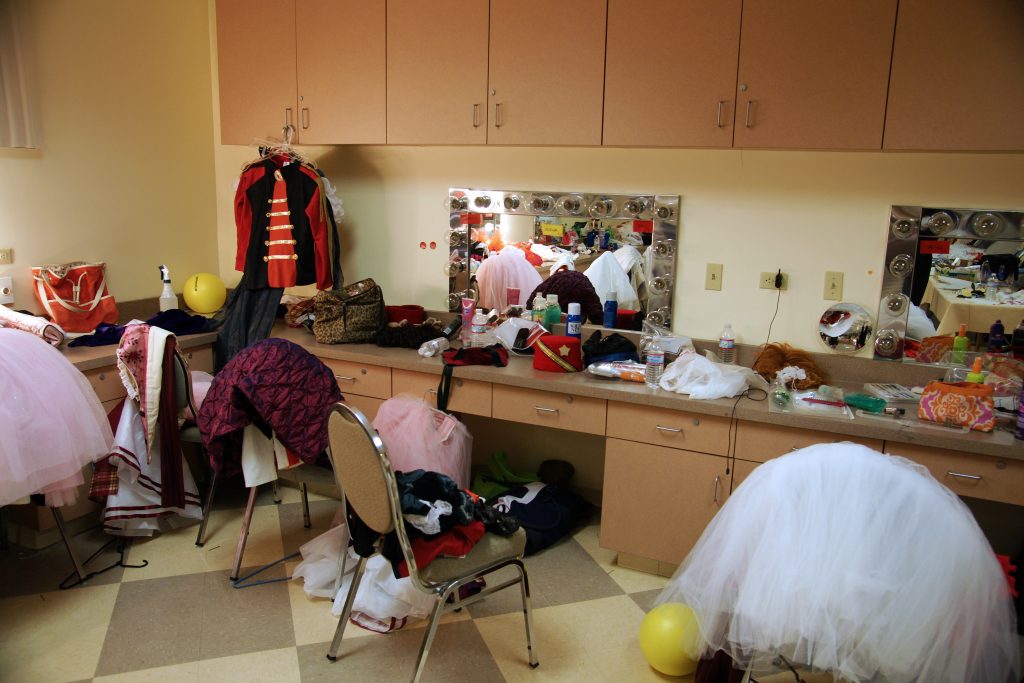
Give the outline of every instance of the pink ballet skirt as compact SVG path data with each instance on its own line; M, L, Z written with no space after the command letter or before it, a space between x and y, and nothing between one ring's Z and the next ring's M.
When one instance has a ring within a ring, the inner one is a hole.
M454 417L432 407L423 399L407 394L399 394L381 404L373 425L383 439L393 470L406 472L419 469L441 473L452 479L461 488L469 487L472 449L472 437L465 425Z
M759 465L727 500L657 601L687 603L697 615L708 653L721 649L754 673L770 671L776 654L846 681L878 683L1006 683L1020 680L1015 616L1007 582L992 549L966 505L919 465L848 442L812 446Z
M522 250L515 247L507 247L498 254L492 255L483 261L477 271L476 278L479 289L479 305L484 308L496 308L500 311L505 309L508 305L526 303L521 300L542 283L542 278L527 260ZM520 293L520 301L510 303L507 299L507 290L510 287L518 288Z
M77 487L84 483L81 469L109 452L113 442L111 430L101 404L87 379L57 350L32 333L0 327L0 434L0 505L11 504L33 493L45 493L47 505L55 507L75 502Z

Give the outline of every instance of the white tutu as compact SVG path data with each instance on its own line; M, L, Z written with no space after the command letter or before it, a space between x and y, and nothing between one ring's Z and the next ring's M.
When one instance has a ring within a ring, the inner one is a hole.
M418 397L401 394L386 401L381 405L373 422L387 449L389 459L394 470L405 472L419 469L441 473L452 479L461 488L469 487L472 450L472 437L467 428L453 416L437 410Z
M776 654L848 680L878 683L1006 683L1020 679L1014 610L1006 581L992 550L966 506L921 467L899 457L887 456L855 444L819 444L760 465L727 501L657 601L682 602L696 610L709 651L724 650L743 666L766 672Z
M507 247L500 252L486 259L481 263L476 273L476 278L479 290L479 305L484 308L496 308L500 311L512 303L527 305L531 303L524 300L543 280L533 266L526 260L524 252L516 247ZM517 302L508 302L507 297L507 287L519 288L521 299Z
M87 379L57 350L35 335L15 329L0 328L0 435L0 506L9 504L33 493L45 492L47 505L58 506L74 503L77 487L84 483L81 471L83 467L108 453L112 443L112 434L101 404Z

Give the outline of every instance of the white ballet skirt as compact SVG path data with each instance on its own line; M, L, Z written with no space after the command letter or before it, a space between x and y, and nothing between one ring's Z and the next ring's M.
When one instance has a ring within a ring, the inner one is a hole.
M880 683L1007 683L1021 679L1015 617L1006 579L990 546L966 506L921 467L902 458L884 455L857 444L818 444L760 465L725 503L657 601L685 603L696 611L709 653L721 648L743 667L753 666L755 673L769 671L776 654L849 681Z
M88 380L55 348L34 334L12 328L0 328L0 474L0 506L10 504L34 493L45 493L47 506L56 507L75 502L77 487L84 483L82 468L109 453L113 441L111 430L101 404Z
M372 424L385 444L393 470L405 472L419 469L441 473L452 479L461 488L469 488L472 451L472 436L466 427L455 417L435 409L421 398L407 394L400 394L382 403Z

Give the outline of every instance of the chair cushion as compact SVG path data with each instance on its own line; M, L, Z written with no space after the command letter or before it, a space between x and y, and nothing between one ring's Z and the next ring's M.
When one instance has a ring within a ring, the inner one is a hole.
M486 533L465 558L440 558L436 559L419 572L420 578L427 583L441 583L456 578L472 575L502 560L522 557L525 549L526 535L522 529L518 529L511 537L503 537L493 533Z

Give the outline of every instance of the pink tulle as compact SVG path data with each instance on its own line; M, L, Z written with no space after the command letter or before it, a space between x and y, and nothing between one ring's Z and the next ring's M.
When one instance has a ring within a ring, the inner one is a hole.
M472 437L467 428L454 417L433 408L424 400L410 395L401 394L383 402L372 424L380 435L386 447L392 467L396 471L409 471L420 469L442 473L451 478L462 488L469 487L472 446Z
M480 294L479 303L481 307L503 310L509 305L528 305L525 299L543 280L536 270L527 260L522 250L511 246L496 255L490 256L481 263L476 275ZM507 287L518 287L520 294L520 300L516 302L508 302L507 297Z
M0 506L37 492L46 493L48 505L64 505L75 501L75 487L83 483L82 467L109 453L113 439L103 408L87 379L61 353L38 337L24 331L0 328L0 433Z

